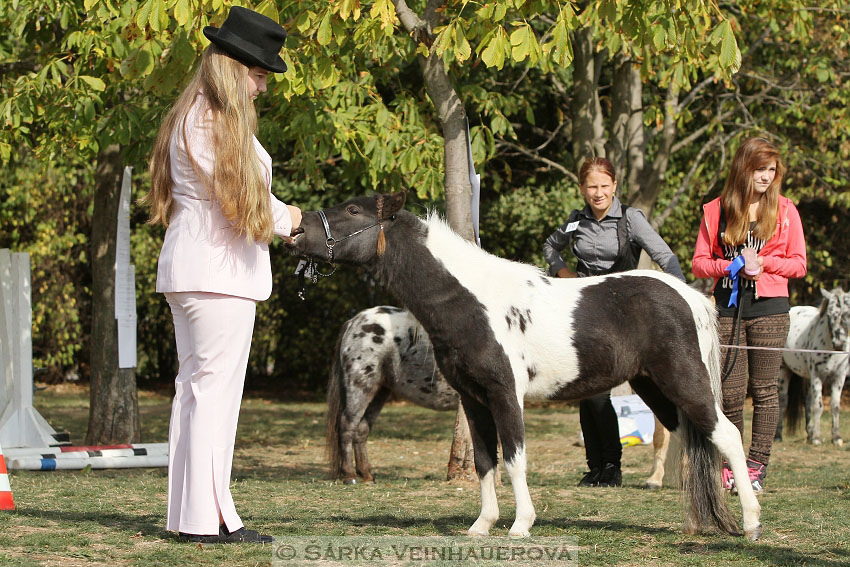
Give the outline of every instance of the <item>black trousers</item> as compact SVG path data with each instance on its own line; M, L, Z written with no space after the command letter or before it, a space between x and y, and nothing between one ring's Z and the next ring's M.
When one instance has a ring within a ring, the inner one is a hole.
M584 438L587 463L590 469L597 468L601 469L609 462L621 467L622 446L620 440L617 415L611 402L610 391L590 398L580 400L580 421Z

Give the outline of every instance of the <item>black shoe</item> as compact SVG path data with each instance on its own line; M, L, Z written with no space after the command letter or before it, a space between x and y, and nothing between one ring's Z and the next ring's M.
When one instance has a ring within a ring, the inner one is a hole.
M583 487L587 487L598 486L600 481L601 469L593 467L589 472L587 472L584 476L579 483L578 486Z
M617 487L622 485L622 473L620 467L613 463L607 463L601 473L598 485L604 487Z
M198 535L179 532L179 537L182 541L211 544L220 543L224 544L229 543L258 543L262 544L274 542L274 537L261 534L254 530L248 530L243 527L230 533L222 524L218 535Z

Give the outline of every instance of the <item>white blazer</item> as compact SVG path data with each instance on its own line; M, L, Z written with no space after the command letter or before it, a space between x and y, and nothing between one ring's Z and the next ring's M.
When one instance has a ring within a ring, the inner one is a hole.
M253 242L237 235L223 215L219 205L210 200L207 190L196 173L187 154L187 146L200 169L212 177L214 160L211 144L212 126L210 117L206 114L201 93L185 118L185 134L180 124L171 135L170 149L173 207L158 262L156 292L176 292L195 291L219 293L261 301L271 296L272 280L268 244ZM274 224L274 233L279 236L288 236L293 225L287 206L271 194L271 157L254 137L254 145L265 170Z

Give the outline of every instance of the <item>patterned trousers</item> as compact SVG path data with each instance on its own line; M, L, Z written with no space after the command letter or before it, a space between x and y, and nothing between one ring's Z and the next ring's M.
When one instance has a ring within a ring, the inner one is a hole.
M771 449L779 418L778 381L782 353L778 351L735 349L722 349L721 364L724 371L722 390L724 413L743 435L743 408L749 386L753 402L752 438L748 458L768 465ZM736 317L718 317L718 330L721 344L780 348L784 346L788 332L790 319L787 313L740 320L740 336L738 334ZM729 372L729 367L734 357L736 362Z

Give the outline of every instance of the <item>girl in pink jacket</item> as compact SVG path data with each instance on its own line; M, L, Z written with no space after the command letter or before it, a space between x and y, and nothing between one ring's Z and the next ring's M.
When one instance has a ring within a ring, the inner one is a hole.
M286 237L300 224L300 209L280 202L271 193L271 159L254 135L257 123L253 100L266 89L267 74L287 70L279 54L287 33L278 23L258 13L234 5L220 29L208 25L203 32L211 42L196 73L167 116L159 132L151 158L151 190L144 200L151 208L151 223L161 222L168 227L158 263L156 291L164 293L172 312L179 364L169 431L169 453L167 529L177 531L181 540L200 543L271 542L273 538L245 528L235 508L230 489L230 475L237 424L254 323L256 302L269 298L272 282L268 244L275 235Z
M783 348L789 328L789 303L788 278L802 278L806 273L806 246L800 217L794 203L779 194L785 169L778 151L770 142L761 138L751 138L744 141L734 156L730 173L720 197L706 204L693 259L693 274L699 278L715 278L714 295L719 315L718 324L721 344ZM725 415L743 432L743 407L749 383L753 401L752 441L748 457L749 478L755 491L760 492L763 488L773 440L779 417L778 380L781 352L728 348L724 358L722 389ZM728 467L724 465L722 480L727 489L734 489L734 480Z

